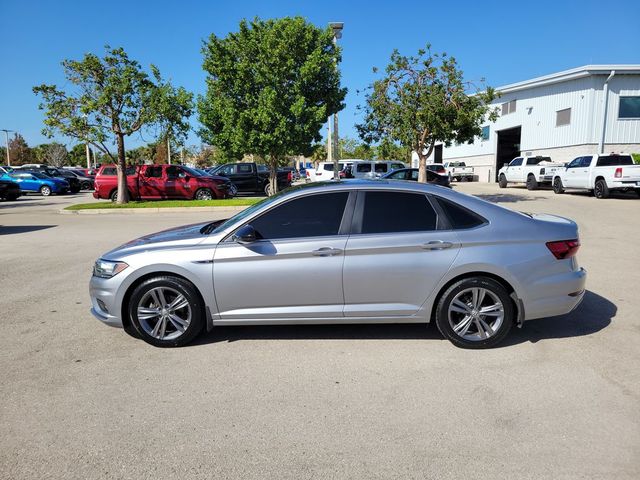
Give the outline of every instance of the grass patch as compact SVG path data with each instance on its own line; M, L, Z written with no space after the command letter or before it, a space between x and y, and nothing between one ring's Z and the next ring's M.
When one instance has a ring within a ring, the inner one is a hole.
M260 198L232 198L234 199L214 200L172 200L150 201L131 201L126 204L118 204L110 201L76 204L68 206L64 210L112 209L129 208L159 208L182 207L219 207L242 206L249 206L261 200Z

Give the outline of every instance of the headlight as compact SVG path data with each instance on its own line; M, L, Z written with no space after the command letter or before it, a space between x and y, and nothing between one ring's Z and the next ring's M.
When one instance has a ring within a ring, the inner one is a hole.
M95 263L93 270L93 275L97 277L104 278L111 278L122 271L128 267L128 264L121 262L115 262L98 259Z

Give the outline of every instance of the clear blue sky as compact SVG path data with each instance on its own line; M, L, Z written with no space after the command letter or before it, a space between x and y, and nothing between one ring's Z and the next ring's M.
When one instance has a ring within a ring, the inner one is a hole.
M0 0L0 41L2 56L0 83L0 127L19 131L31 146L47 141L41 134L42 116L31 88L40 83L64 84L60 62L66 58L80 59L85 52L101 54L105 44L124 47L131 57L146 65L156 63L164 76L196 93L204 91L204 74L201 68L201 45L211 32L221 36L237 29L239 19L257 16L262 18L299 15L323 27L330 21L344 21L346 26L340 43L343 48L343 83L349 90L346 109L340 115L341 133L355 137L356 107L363 99L356 92L373 81L372 66L384 67L392 50L396 48L410 55L429 41L436 51L444 51L457 58L468 79L485 78L491 86L498 86L590 63L640 63L640 0L503 2L475 1L325 1L161 1L24 1ZM141 139L132 137L128 142L129 147L139 144ZM188 144L199 144L198 136L191 134ZM71 146L72 141L59 139Z

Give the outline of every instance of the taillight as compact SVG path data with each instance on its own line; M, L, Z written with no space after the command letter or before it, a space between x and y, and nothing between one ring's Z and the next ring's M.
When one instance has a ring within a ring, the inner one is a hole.
M306 172L306 177L310 177L310 173L307 169Z
M622 168L618 167L620 168L616 168L614 176L616 178L622 178Z
M568 240L548 242L547 241L546 245L553 255L558 259L566 259L575 256L580 246L580 240L574 239L572 240Z

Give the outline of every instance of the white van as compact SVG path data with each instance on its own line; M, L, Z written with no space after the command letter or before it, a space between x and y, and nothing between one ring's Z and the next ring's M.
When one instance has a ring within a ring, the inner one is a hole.
M406 168L405 164L399 161L381 161L368 160L364 161L354 161L351 167L351 174L353 178L378 178L392 171L399 169Z
M317 182L331 180L334 178L334 163L332 162L324 161L319 163L317 169L307 169L307 173L308 179L312 182ZM347 159L339 161L339 169L342 170L346 167L351 166L356 160Z

